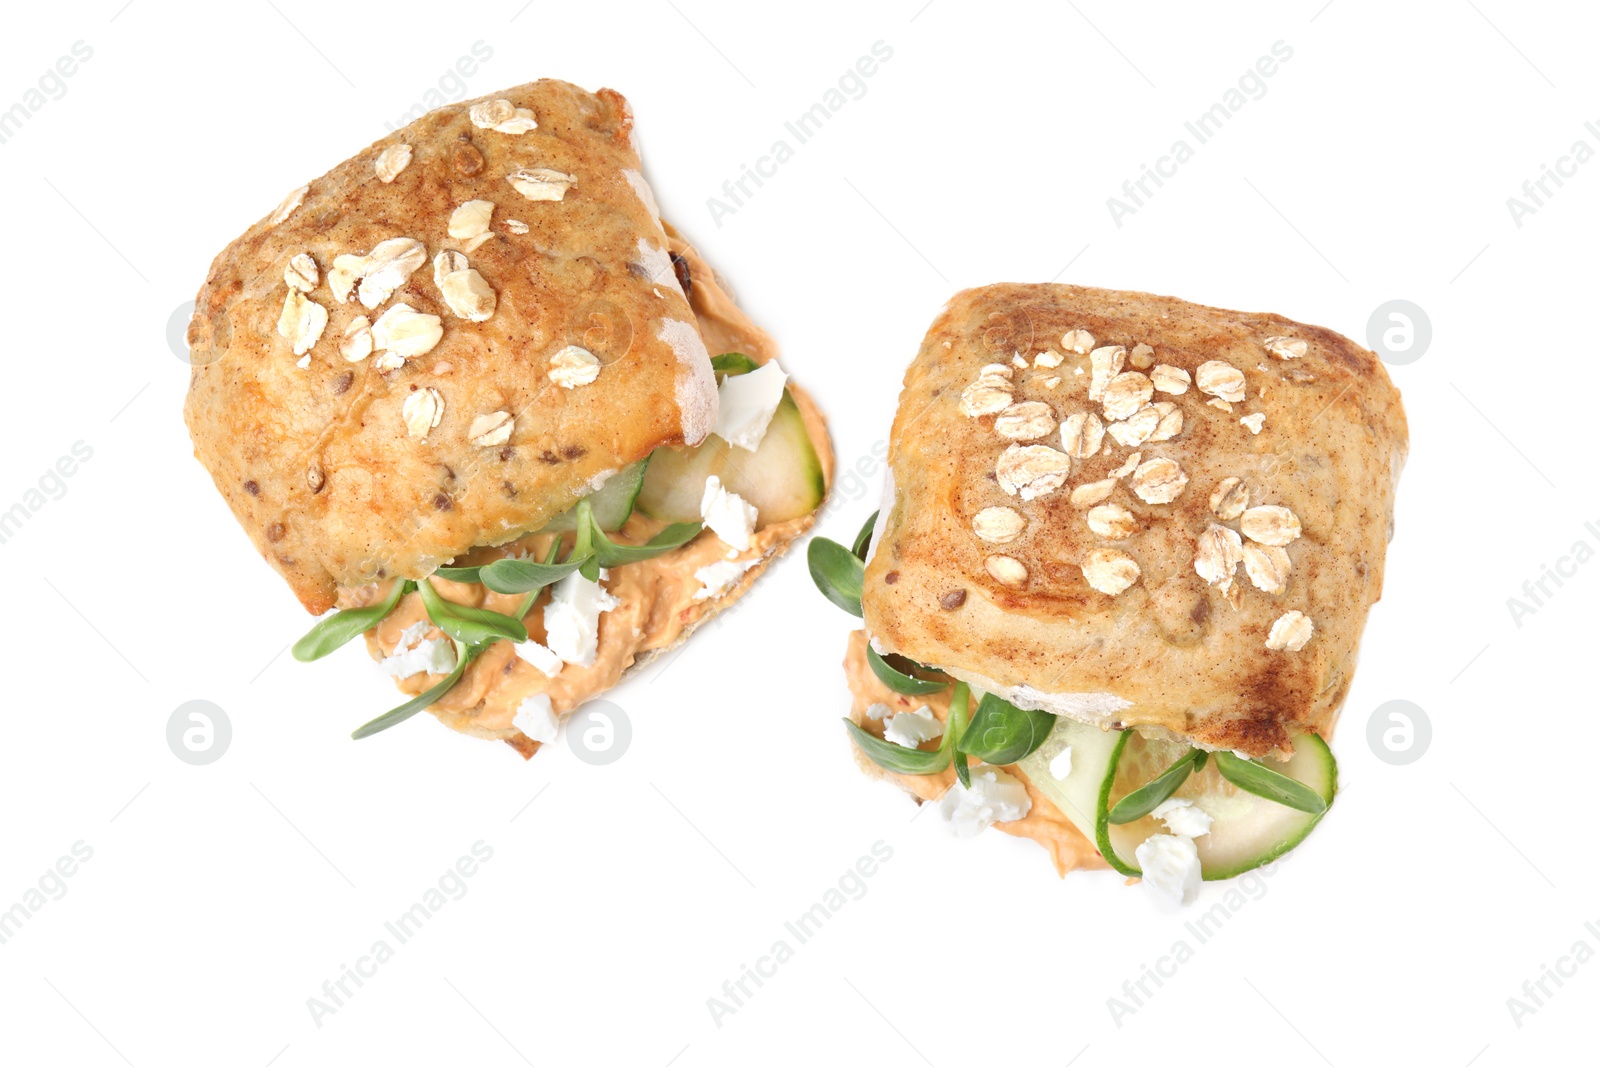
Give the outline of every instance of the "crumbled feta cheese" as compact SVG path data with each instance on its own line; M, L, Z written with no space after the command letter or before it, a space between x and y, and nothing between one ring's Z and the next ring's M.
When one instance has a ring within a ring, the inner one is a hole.
M734 446L750 451L758 449L782 397L788 375L773 361L744 374L726 376L718 389L718 413L712 432Z
M1155 891L1163 902L1174 908L1192 903L1198 894L1201 881L1201 867L1194 841L1186 837L1158 834L1148 838L1135 849L1136 861L1142 872L1142 882Z
M707 478L701 504L701 514L706 525L723 541L737 551L748 550L758 510L737 494L727 490L715 474Z
M930 708L925 705L913 711L892 715L885 720L884 738L890 742L909 748L916 748L923 742L942 736L943 726L934 716Z
M555 741L558 731L559 721L553 710L550 696L540 693L531 696L522 701L513 719L513 726L533 741L544 743Z
M995 823L1015 821L1026 815L1032 806L1023 783L1005 771L986 765L976 765L971 770L971 788L965 787L957 780L939 801L939 812L953 834L960 837L973 836Z
M1070 774L1072 767L1072 747L1069 745L1064 748L1054 757L1049 762L1049 771L1056 780L1063 780Z
M1212 817L1202 809L1194 806L1189 799L1172 797L1164 801L1153 810L1152 815L1164 821L1171 834L1191 839L1207 834L1212 823Z
M598 648L598 623L600 614L618 607L620 601L609 595L599 583L591 581L578 572L573 572L560 580L553 588L551 599L544 609L544 621L548 646L563 662L583 667L593 666ZM601 570L600 578L607 577L606 572Z
M875 721L880 721L886 716L892 714L892 710L889 705L882 703L873 703L868 706L865 713L868 719Z
M536 668L548 677L555 677L561 670L563 661L554 651L536 641L530 640L525 642L518 643L513 646L516 655Z
M380 667L395 678L405 678L420 672L447 674L455 668L456 658L453 642L445 638L424 639L424 635L434 627L430 621L425 620L414 624L402 631L394 652L380 661Z
M703 585L693 596L696 601L717 597L733 584L746 572L760 561L759 557L746 560L720 560L695 570L695 578Z

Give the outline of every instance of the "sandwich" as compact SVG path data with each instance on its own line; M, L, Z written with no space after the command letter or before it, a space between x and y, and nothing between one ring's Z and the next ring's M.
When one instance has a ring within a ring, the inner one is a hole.
M891 434L883 505L851 546L814 538L807 552L813 578L829 599L862 619L844 662L853 700L846 726L863 769L933 802L960 835L991 827L1044 845L1059 871L1109 866L1180 903L1193 899L1202 880L1226 879L1279 857L1302 841L1334 801L1338 769L1327 743L1352 680L1367 610L1379 599L1408 429L1398 393L1375 355L1334 332L1274 315L1226 311L1150 294L1055 285L1002 284L960 292L938 315L907 372Z
M408 700L355 731L366 737L426 710L455 731L509 743L526 758L556 736L559 719L730 606L811 523L830 482L833 459L821 413L777 364L775 343L740 311L701 257L662 217L642 171L629 104L619 93L542 80L433 111L298 189L220 253L200 290L188 332L192 369L185 414L197 457L260 553L319 622L293 649L298 660L315 660L359 636Z

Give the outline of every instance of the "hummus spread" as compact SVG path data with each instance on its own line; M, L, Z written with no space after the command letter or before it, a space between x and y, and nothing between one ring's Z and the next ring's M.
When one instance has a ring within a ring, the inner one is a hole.
M1031 782L1020 767L1012 764L1003 768L1025 785L1032 806L1021 820L994 823L996 829L1037 842L1049 852L1060 876L1074 869L1099 869L1107 866L1093 844ZM870 719L866 713L870 704L885 704L896 714L927 706L941 723L948 719L950 691L920 696L906 696L889 689L873 673L867 658L867 635L863 629L851 633L844 665L853 699L850 718L859 726L877 736L882 736L882 722ZM939 799L957 781L953 767L934 775L907 775L891 772L873 763L852 742L851 747L858 763L868 775L895 783L913 795L919 803Z
M505 740L528 758L541 747L512 725L523 700L542 693L557 715L563 715L615 685L627 669L642 658L675 645L701 623L744 593L769 562L813 524L813 514L756 529L746 550L736 552L708 529L684 546L651 559L611 569L601 584L620 604L599 616L598 649L592 665L564 664L553 678L518 656L511 642L494 642L469 665L460 681L429 710L446 725L477 737ZM685 261L690 276L689 297L709 352L741 352L762 364L776 357L776 344L754 325L719 286L711 269L667 226L672 251ZM380 661L399 650L405 629L428 620L419 592L408 593L393 612L366 635L369 652ZM555 536L564 537L563 557L571 545L572 535L533 534L501 546L477 549L454 562L460 566L476 566L509 556L544 559ZM510 614L519 607L524 596L493 593L482 585L432 579L439 596L454 603ZM792 382L787 386L804 420L827 485L832 485L833 457L822 416L810 397ZM715 595L697 598L704 587L694 574L698 569L726 559L752 564L739 578ZM621 530L608 536L619 543L644 543L666 525L636 511ZM381 602L392 587L392 581L339 592L339 607L346 608ZM546 588L523 619L531 641L546 642L542 609L551 595ZM420 672L396 681L402 693L418 695L439 682L445 675ZM436 627L423 636L448 640Z

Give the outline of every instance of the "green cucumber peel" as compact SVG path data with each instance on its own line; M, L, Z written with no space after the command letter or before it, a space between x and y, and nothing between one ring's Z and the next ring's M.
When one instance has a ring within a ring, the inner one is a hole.
M757 369L760 365L749 356L742 353L733 352L721 354L711 358L712 368L715 374L726 376L737 376Z
M1329 806L1323 797L1306 785L1259 762L1239 757L1230 752L1218 751L1215 755L1218 770L1223 777L1240 789L1299 811L1314 815L1322 815Z
M945 735L941 747L948 746L951 750L957 778L963 787L971 788L970 768L967 754L961 749L961 741L968 728L968 713L970 701L970 690L966 682L957 682L953 691Z
M1207 756L1206 751L1195 749L1183 756L1154 780L1126 795L1111 808L1107 817L1109 824L1120 825L1133 822L1149 814L1178 790L1191 774L1203 769Z
M807 562L813 582L828 600L858 618L863 616L861 599L864 576L864 565L859 557L839 543L815 536L808 545Z
M395 582L388 596L381 603L362 608L342 610L320 620L300 639L292 646L292 656L302 662L310 662L324 657L381 622L398 604L405 593L416 587L409 579Z
M958 743L959 751L994 766L1013 764L1026 757L1042 745L1054 727L1057 716L1047 712L1019 708L995 694L985 693Z

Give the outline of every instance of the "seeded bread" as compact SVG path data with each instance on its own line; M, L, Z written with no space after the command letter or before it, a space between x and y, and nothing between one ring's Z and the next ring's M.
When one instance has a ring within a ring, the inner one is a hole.
M1224 311L1161 296L1060 285L1006 284L961 292L937 316L907 374L891 436L889 489L865 577L863 614L876 648L939 667L1017 704L1111 727L1134 726L1256 756L1285 749L1296 732L1329 732L1350 684L1367 611L1380 596L1397 482L1408 443L1400 397L1375 355L1336 333L1274 315Z
M501 543L542 525L609 474L666 444L699 442L712 427L717 393L704 342L676 275L652 194L641 175L628 102L610 89L593 94L559 81L540 81L433 111L301 188L218 255L199 294L188 334L193 368L185 413L198 457L255 544L311 613L332 608L337 590L395 576L417 578L476 545Z

